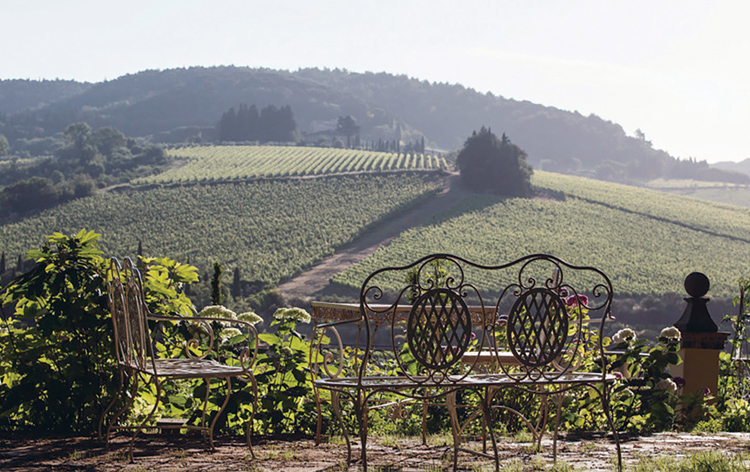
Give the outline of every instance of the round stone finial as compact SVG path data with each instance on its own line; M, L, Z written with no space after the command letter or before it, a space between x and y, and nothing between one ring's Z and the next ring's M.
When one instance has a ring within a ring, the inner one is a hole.
M698 272L693 272L687 276L684 282L685 289L690 296L694 298L701 298L708 292L710 285L709 279L705 274Z

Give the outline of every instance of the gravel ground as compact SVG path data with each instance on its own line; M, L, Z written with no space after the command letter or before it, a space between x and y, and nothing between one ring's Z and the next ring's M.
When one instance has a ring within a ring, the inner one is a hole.
M207 450L204 441L198 437L150 434L136 442L134 462L130 463L127 457L127 440L123 437L114 440L108 452L97 438L85 437L51 438L0 438L0 471L225 471L345 471L346 449L344 445L325 443L317 446L309 439L283 441L259 439L255 441L256 460L252 457L244 442L239 439L223 437L217 439L217 450ZM664 433L622 441L623 458L627 469L642 457L671 455L680 458L694 452L711 449L729 453L750 454L750 433L729 433L705 435ZM437 445L421 446L418 439L373 438L368 444L368 471L395 472L452 470L451 448ZM567 437L558 442L558 461L564 461L575 471L613 471L614 444L606 438ZM546 438L541 454L533 452L528 444L518 443L509 438L500 438L501 468L513 464L530 471L549 470L552 466L552 442ZM491 461L462 452L459 456L459 470L478 472L492 470ZM481 450L481 442L473 442L467 446ZM349 468L354 471L363 469L356 463ZM355 444L353 454L357 456L359 449ZM443 437L436 442L445 442L447 438Z

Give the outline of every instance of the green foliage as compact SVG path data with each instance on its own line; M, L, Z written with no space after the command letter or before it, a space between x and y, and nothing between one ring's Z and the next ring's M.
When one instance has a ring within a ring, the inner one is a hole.
M136 184L171 183L212 182L269 178L281 178L338 173L369 171L410 170L435 170L447 168L443 158L418 154L411 155L347 149L337 149L279 146L204 146L202 147L188 147L170 150L169 155L175 159L187 160L186 164L163 173L135 180Z
M234 107L223 113L217 125L216 130L219 141L232 141L237 142L256 141L264 143L269 142L284 142L295 141L298 134L297 127L291 108L287 105L279 108L273 105L265 107L259 111L255 105L249 107L242 103L236 112Z
M456 162L461 174L461 181L464 186L478 192L488 192L501 195L518 196L528 196L531 192L531 185L530 180L533 170L526 161L527 155L521 148L514 144L503 134L501 140L489 129L483 126L477 134L476 130L467 140L463 148L458 154Z
M28 428L40 431L71 432L93 432L107 392L111 388L115 371L113 345L105 289L105 263L98 248L99 234L83 230L70 238L60 233L53 234L41 249L29 252L29 257L37 263L35 267L12 281L0 294L0 304L15 306L14 313L5 319L8 328L1 331L0 392L1 415L11 429Z
M260 340L264 342L266 346L259 355L256 364L256 377L259 387L260 406L256 416L256 422L260 431L266 434L299 433L312 433L315 423L315 407L312 395L312 385L309 362L310 344L296 329L298 323L310 323L310 315L300 308L280 308L274 313L271 327L275 327L275 333L264 333L259 335Z
M612 414L618 429L641 433L671 430L678 421L683 429L691 429L696 422L705 418L703 395L689 403L687 396L681 400L682 410L677 412L678 399L677 392L678 386L668 372L670 366L682 362L677 353L679 346L679 331L673 328L663 329L658 345L651 347L643 340L635 340L634 335L623 335L624 329L614 335L615 341L609 347L619 354L609 356L610 369L622 375L622 380L615 385L611 392L611 400ZM600 411L600 401L597 396L590 392L574 401L566 419L572 427L586 429L605 426L603 415L596 417L594 411ZM589 414L590 424L585 424L579 420L584 412Z
M185 316L193 314L193 304L184 293L184 289L187 285L198 281L197 268L191 265L181 263L166 257L156 257L145 258L139 256L138 267L144 277L144 286L145 300L151 313L167 316L175 314Z

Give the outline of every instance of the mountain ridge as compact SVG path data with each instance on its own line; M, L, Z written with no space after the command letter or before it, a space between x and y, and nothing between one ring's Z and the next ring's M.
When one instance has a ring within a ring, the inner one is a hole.
M425 138L428 147L444 151L458 149L472 132L483 126L507 135L528 153L530 163L539 169L629 183L643 182L660 177L700 178L709 168L706 163L675 159L665 151L654 149L646 139L628 136L620 125L594 115L584 116L579 113L479 92L463 85L433 82L382 72L355 73L340 69L301 69L294 71L228 66L215 66L143 71L96 84L80 84L80 93L69 93L40 107L14 112L6 92L11 82L0 80L0 132L11 141L48 136L61 131L70 123L84 121L94 128L113 126L130 136L159 141L159 136L181 129L180 138L205 139L224 111L242 104L290 106L302 134L334 128L338 117L351 115L360 127L363 143L383 140L409 142ZM715 169L722 179L750 180L747 176Z

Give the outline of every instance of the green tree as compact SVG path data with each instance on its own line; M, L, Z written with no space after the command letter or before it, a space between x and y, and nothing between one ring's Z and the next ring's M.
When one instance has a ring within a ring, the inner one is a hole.
M86 123L80 122L69 125L65 130L63 134L63 138L66 144L59 152L59 156L62 160L75 165L84 166L90 163L95 162L98 154L97 148L92 144L91 133L91 127Z
M0 134L0 156L8 155L9 145L7 138L4 135Z
M97 130L91 135L91 142L98 150L102 154L107 157L112 157L114 152L126 148L127 140L124 134L115 128L111 127L105 127Z
M113 387L115 368L112 336L105 285L105 263L98 248L99 234L83 231L69 237L58 233L48 236L48 242L39 250L29 252L28 257L36 262L35 267L10 282L0 294L0 305L12 304L16 308L8 320L8 328L0 334L0 414L16 427L31 427L42 431L89 432L94 430L109 389Z
M344 135L347 139L347 148L351 148L351 138L359 134L360 130L360 126L357 125L355 120L350 114L345 117L339 116L336 129L337 133Z
M217 305L221 305L224 300L221 287L221 278L223 270L221 265L219 262L215 262L213 265L214 272L211 281L211 298L212 304Z
M479 192L492 193L511 196L527 196L531 194L531 187L530 178L533 172L532 167L526 161L527 155L521 148L511 142L504 134L500 140L489 128L482 127L479 132L475 131L466 141L464 147L457 156L457 164L460 171L462 184L467 187Z

